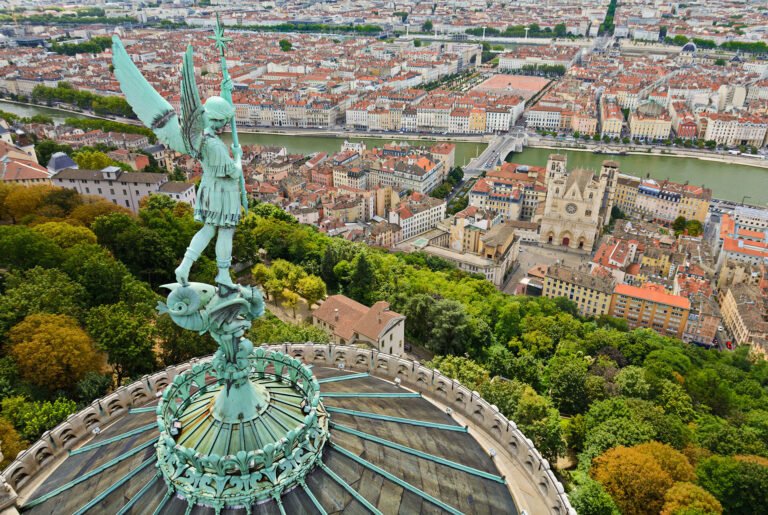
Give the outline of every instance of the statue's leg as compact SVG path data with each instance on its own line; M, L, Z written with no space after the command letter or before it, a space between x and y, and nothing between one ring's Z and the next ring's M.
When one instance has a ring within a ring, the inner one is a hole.
M184 285L188 284L188 279L191 267L200 256L216 233L216 227L211 224L205 224L195 235L192 239L189 246L186 251L182 262L175 271L176 281Z
M233 237L235 231L235 227L219 227L216 245L216 255L218 270L216 278L217 284L223 284L229 286L234 286L229 270L231 265Z

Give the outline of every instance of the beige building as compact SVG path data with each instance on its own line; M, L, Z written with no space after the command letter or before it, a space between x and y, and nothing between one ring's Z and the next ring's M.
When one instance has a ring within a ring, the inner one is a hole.
M630 214L634 211L635 203L640 182L640 178L623 175L618 177L614 199L614 205L625 213Z
M481 274L496 286L501 287L504 283L507 273L518 258L520 239L516 236L514 227L507 223L500 223L483 234L470 231L480 237L476 239L476 249L467 248L463 251L447 247L431 244L421 247L416 247L421 251L436 256L456 264L459 269L471 273Z
M639 106L629 117L630 134L633 139L656 140L663 140L670 138L671 128L671 118L665 107L653 102L649 102Z
M624 284L617 285L614 290L609 315L614 317L626 319L631 329L640 327L649 328L665 336L682 338L690 313L690 302L687 298L667 293L663 287L657 284L647 283L641 287Z
M728 288L726 292L721 292L720 307L723 323L734 340L734 343L751 345L754 352L764 355L768 355L768 350L765 346L765 342L768 337L768 300L758 287L745 284L739 284Z
M582 316L598 316L608 314L614 287L614 281L612 277L605 278L592 275L586 270L568 268L563 265L553 265L548 268L544 281L543 296L549 298L564 297L570 299L577 305L579 312Z
M620 137L622 131L624 119L621 109L615 101L601 100L600 104L601 126L601 136Z
M387 302L381 300L369 308L343 295L334 295L329 297L312 313L313 325L322 329L330 335L333 342L340 345L359 344L367 344L386 354L400 355L404 354L404 329L406 317L390 310Z
M596 178L593 171L584 169L577 169L567 174L556 172L548 183L547 194L541 224L541 242L589 251L593 249L604 221L601 206L607 185L607 177Z

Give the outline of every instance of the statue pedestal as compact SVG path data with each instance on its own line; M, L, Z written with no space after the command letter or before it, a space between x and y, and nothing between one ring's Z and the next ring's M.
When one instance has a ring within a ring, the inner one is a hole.
M265 411L271 399L269 391L261 384L257 384L247 381L242 384L236 384L222 390L216 398L212 412L213 417L220 422L233 424L250 421L254 419Z

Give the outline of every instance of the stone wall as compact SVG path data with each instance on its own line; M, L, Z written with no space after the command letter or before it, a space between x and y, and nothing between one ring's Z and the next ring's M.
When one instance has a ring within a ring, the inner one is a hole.
M482 399L478 393L443 375L437 370L428 368L414 361L372 350L329 344L277 344L269 347L301 359L308 364L336 367L363 372L391 381L399 380L401 384L421 393L425 396L451 408L473 422L473 428L481 431L498 443L496 450L516 461L530 476L543 500L550 508L551 513L562 515L575 515L562 485L555 476L547 460L542 457L528 438L494 406ZM91 436L94 429L105 426L127 413L130 408L142 406L160 395L176 376L198 362L212 359L208 357L194 359L189 362L167 368L130 385L122 387L104 398L95 401L87 408L70 416L65 422L45 434L12 462L0 476L0 510L14 505L17 490L23 489L46 465Z

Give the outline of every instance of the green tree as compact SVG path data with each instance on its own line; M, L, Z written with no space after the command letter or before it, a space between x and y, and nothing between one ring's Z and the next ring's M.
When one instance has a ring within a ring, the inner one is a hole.
M103 397L109 390L112 385L112 377L108 374L104 374L96 372L89 372L77 383L75 388L77 396L81 402L88 403L96 399Z
M768 466L763 459L748 456L737 457L714 456L700 462L696 469L699 485L714 495L721 504L725 513L746 515L755 513L755 508L761 506L768 506Z
M367 253L363 252L355 259L350 277L350 283L347 292L350 297L366 305L370 305L375 301L377 293L377 277Z
M422 30L425 32L431 32L433 29L433 22L429 19L424 22L422 26Z
M87 294L88 299L87 304L93 306L104 304L111 304L117 302L124 282L129 274L128 270L123 264L116 260L103 248L98 245L84 244L75 246L68 250L61 267L71 278L83 287Z
M531 439L537 449L550 463L557 463L557 457L564 453L564 443L559 413L552 405L550 400L536 393L530 386L526 386L523 390L512 418L524 434Z
M253 325L248 334L248 338L255 342L266 344L267 343L302 342L329 343L329 336L321 329L308 324L297 324L287 323L282 321L267 311L264 316L253 321Z
M101 350L107 353L107 361L111 365L116 376L116 384L121 386L123 378L133 378L153 371L156 367L156 360L153 348L154 344L155 330L143 314L137 313L121 301L119 304L97 306L90 311L87 318L87 329Z
M193 358L204 356L214 353L218 347L215 341L207 334L202 335L194 331L184 329L175 324L169 316L158 316L156 324L157 337L159 341L159 358L164 367L185 362Z
M620 513L616 505L611 497L605 490L600 483L588 478L569 495L572 504L579 515L619 515Z
M286 288L282 291L281 295L282 299L281 305L286 309L291 309L292 311L293 318L296 318L296 308L298 304L300 299L299 295L292 291Z
M114 165L116 163L108 156L104 152L96 151L80 151L73 154L73 159L78 165L80 169L93 170L100 170L106 167Z
M38 266L46 268L56 267L61 261L63 254L62 249L47 237L26 226L0 226L0 265L14 269L30 269Z
M564 355L552 357L547 366L547 383L549 387L549 394L557 408L564 414L575 414L583 412L586 408L589 400L586 390L586 381L588 374L588 362L580 356Z
M450 378L455 379L468 388L475 390L479 390L481 386L490 380L490 375L488 370L473 360L465 357L447 356L437 356L432 360L425 364L427 367L438 369L444 375Z
M292 50L292 44L289 40L285 39L281 39L279 42L280 49L284 52L288 52Z
M44 166L48 164L52 155L58 152L63 152L68 155L72 155L73 151L72 147L66 144L61 144L51 140L45 140L38 142L35 146L35 150L38 162Z
M467 314L463 305L457 301L446 299L436 302L433 310L434 316L429 337L425 343L428 349L439 354L461 354L471 347L474 336L470 318Z
M688 235L695 237L699 236L703 234L703 227L700 221L691 219L686 222L685 230Z
M82 318L87 295L84 289L60 270L35 268L28 271L19 273L12 273L7 276L5 286L5 294L0 295L0 335L4 335L11 327L22 321L26 316L36 314L57 314L66 315L76 319Z
M296 287L296 292L307 301L308 306L311 306L320 300L325 298L326 294L326 286L322 279L314 275L309 275L298 280Z
M58 245L63 248L68 248L83 243L96 243L96 236L89 228L78 226L63 222L48 222L35 226L33 229L47 237Z
M8 419L18 431L21 437L29 441L35 441L46 431L52 429L77 410L77 406L74 401L63 398L58 398L54 402L46 401L29 401L23 397L17 396L3 399L2 404L3 417Z
M626 397L634 397L644 399L648 398L650 391L650 385L645 377L645 370L641 367L633 366L629 366L620 371L616 378L616 382L619 388L619 392Z
M554 36L560 38L564 37L567 35L567 31L565 23L560 23L556 25L555 26L553 32Z

